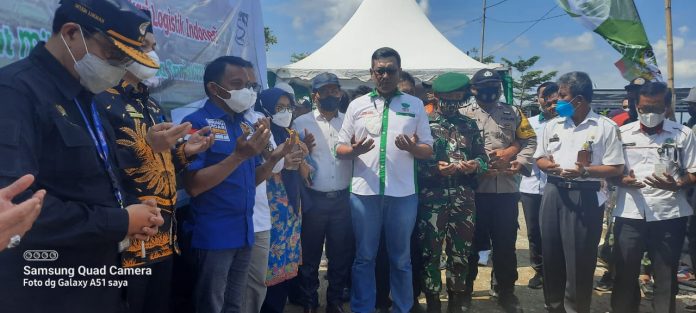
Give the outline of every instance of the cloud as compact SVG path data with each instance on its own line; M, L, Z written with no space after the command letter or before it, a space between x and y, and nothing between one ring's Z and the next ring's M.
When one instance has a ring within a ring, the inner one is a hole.
M298 33L300 37L308 35L319 42L323 42L329 39L339 31L352 16L363 0L298 0L291 3L287 2L272 8L275 13L291 17L293 30Z
M545 41L544 44L547 47L561 51L566 52L571 52L588 51L594 49L594 35L590 32L585 32L580 35L575 37L566 37L560 36L553 39L549 41Z
M678 28L678 32L683 35L687 33L689 31L689 27L685 25L683 26L682 26Z
M292 20L292 27L295 29L302 29L304 25L304 20L303 18L299 16L295 16Z
M528 37L524 36L521 36L515 40L515 42L519 47L524 48L528 48L531 46L531 42Z
M445 36L449 39L457 37L464 34L466 29L469 24L466 19L445 19L443 20L436 20L432 21L434 26Z
M422 11L427 15L429 14L429 0L420 0L419 3L418 3Z
M696 40L687 40L683 37L679 36L673 36L674 69L675 85L679 87L693 84L693 80L696 79L696 71L693 70L696 68L696 59L691 51L696 51ZM667 77L667 46L665 38L661 38L657 42L651 43L659 66L666 80Z

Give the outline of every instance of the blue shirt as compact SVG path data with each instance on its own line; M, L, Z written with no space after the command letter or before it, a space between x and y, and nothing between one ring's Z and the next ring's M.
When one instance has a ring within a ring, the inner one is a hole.
M184 222L184 229L192 232L192 247L200 249L234 249L252 245L254 241L254 234L252 217L255 200L255 168L261 164L259 157L254 157L242 162L239 167L215 187L191 199L192 218ZM200 129L210 125L212 133L215 137L215 142L209 150L200 154L188 167L188 171L196 171L217 164L234 152L236 145L236 139L243 134L242 126L253 131L251 124L245 120L242 114L228 115L208 99L202 108L184 118L183 122L191 122L194 129Z

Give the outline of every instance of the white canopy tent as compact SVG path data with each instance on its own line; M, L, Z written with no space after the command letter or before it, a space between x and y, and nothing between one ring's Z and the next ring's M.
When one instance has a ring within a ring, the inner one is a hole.
M402 60L402 68L420 81L429 81L439 74L450 71L462 72L470 75L483 68L504 70L500 64L484 64L473 59L449 42L432 24L414 0L364 0L352 17L336 35L320 48L302 60L276 69L277 76L284 80L296 79L307 81L322 72L333 72L343 81L367 82L370 78L369 69L372 52L381 47L391 47L398 51Z

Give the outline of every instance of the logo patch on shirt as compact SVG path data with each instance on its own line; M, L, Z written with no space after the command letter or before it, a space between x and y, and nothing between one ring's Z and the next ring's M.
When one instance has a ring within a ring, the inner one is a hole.
M223 120L217 119L206 119L206 123L207 122L211 129L211 134L214 135L215 140L220 141L230 141L230 140L226 126L225 122Z
M549 143L555 142L559 142L560 140L560 139L557 134L553 134L555 135L549 139Z
M406 103L402 103L401 105L402 107L402 111L405 112L409 112L410 104Z

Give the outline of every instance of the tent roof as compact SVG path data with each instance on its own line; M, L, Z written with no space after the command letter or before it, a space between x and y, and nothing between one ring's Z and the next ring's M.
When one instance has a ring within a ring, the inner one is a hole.
M435 28L414 0L364 0L352 17L336 35L320 48L304 59L276 70L277 75L282 79L298 78L309 81L318 74L327 71L335 73L340 79L357 79L364 81L370 80L369 67L372 53L380 47L391 47L398 51L401 57L403 69L422 81L428 81L439 74L449 71L454 71L472 74L482 68L502 69L501 64L483 64L471 58L452 44Z

